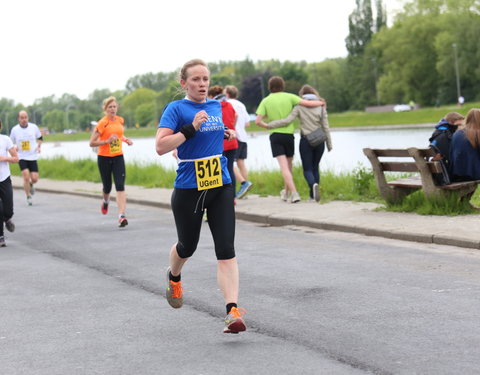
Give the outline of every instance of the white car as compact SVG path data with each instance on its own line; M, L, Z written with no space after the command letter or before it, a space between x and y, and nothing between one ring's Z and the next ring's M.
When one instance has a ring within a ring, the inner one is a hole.
M399 112L408 111L412 110L411 106L407 104L398 104L394 106L393 109L394 112Z

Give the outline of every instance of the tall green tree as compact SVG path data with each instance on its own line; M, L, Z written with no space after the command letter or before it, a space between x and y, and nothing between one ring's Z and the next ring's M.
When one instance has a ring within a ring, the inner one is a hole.
M375 32L379 32L381 29L387 25L387 18L386 11L383 4L382 0L376 0L376 9L375 28Z
M364 49L371 39L373 34L373 24L371 0L356 0L356 8L349 16L348 23L349 21L349 34L346 39L346 48L350 57L355 57L363 54Z
M375 32L381 30L386 23L386 19L381 1L376 1L377 9L377 15L374 23L371 0L356 0L356 9L349 15L349 34L346 39L346 46L348 53L347 63L345 71L349 78L349 89L347 102L350 102L350 109L362 109L367 106L375 104L379 104L378 99L377 82L379 66L377 57L375 53L367 53L368 47Z

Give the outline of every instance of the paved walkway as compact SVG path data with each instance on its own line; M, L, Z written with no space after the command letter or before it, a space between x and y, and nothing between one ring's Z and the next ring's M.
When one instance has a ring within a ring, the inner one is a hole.
M278 197L263 197L253 194L248 194L247 199L237 200L236 211L238 219L252 221L276 226L287 225L297 225L329 230L351 232L368 235L411 241L450 245L476 249L480 249L480 215L470 215L450 217L442 216L425 216L409 213L395 213L378 210L383 205L374 203L364 203L345 201L336 201L320 204L303 201L296 204L292 204L281 201ZM36 185L37 191L41 191L65 194L73 194L101 199L101 183L62 181L42 179ZM144 188L136 186L126 186L128 202L170 208L171 189L155 188ZM20 177L12 177L14 187L21 189L22 182ZM112 197L116 194L113 190Z

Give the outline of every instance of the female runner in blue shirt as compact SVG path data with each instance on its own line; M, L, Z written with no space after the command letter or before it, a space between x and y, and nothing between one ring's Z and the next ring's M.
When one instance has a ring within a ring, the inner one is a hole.
M179 162L171 202L179 240L170 249L170 265L167 270L167 300L172 307L179 308L183 305L183 291L181 281L181 271L184 264L197 248L202 224L203 211L208 208L208 223L213 237L217 261L217 280L226 304L225 333L236 333L245 331L246 327L242 318L243 312L238 307L239 272L234 246L235 224L234 191L227 167L227 159L222 155L224 137L230 139L235 137L235 132L224 128L220 103L207 98L210 76L207 64L201 60L195 59L184 64L180 72L180 83L186 94L185 98L171 103L166 107L160 121L156 136L156 151L160 156L177 148Z

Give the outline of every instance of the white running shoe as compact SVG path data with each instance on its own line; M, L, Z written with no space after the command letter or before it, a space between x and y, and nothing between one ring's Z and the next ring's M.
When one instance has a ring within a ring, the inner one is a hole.
M298 192L293 192L291 198L291 203L296 203L301 201L301 200L300 196Z
M319 184L315 183L312 188L313 190L313 199L317 202L321 201L320 200Z

